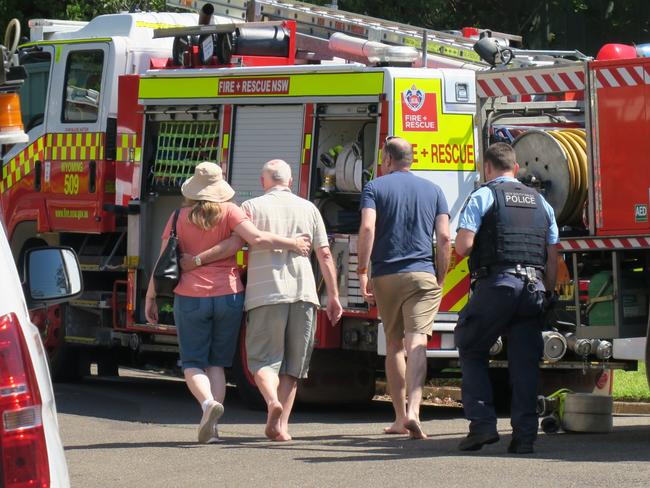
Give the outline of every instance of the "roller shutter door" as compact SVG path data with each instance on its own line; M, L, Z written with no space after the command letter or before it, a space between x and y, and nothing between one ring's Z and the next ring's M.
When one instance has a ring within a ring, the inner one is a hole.
M263 194L259 179L262 165L270 159L282 159L291 166L293 181L292 191L296 194L299 188L300 164L302 145L303 123L303 105L277 105L275 106L241 106L236 109L230 173L230 182L236 192L235 200L240 203L246 200Z

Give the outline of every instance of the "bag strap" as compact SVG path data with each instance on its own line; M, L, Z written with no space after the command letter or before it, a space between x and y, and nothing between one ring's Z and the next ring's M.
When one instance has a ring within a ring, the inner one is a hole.
M177 237L177 222L180 211L180 209L176 209L175 213L174 211L174 216L170 233L170 238L173 237Z

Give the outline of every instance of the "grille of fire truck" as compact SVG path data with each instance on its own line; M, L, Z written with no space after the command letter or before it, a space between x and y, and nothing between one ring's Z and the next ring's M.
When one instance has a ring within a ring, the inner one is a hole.
M155 161L153 171L153 182L155 190L169 190L179 188L186 179L193 175L195 166L204 161L217 162L219 146L218 142L219 130L217 121L166 121L160 123L158 134Z

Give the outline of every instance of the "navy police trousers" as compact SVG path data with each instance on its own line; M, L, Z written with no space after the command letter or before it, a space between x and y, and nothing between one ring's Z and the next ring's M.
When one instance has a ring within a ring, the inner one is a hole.
M469 301L460 313L458 323L455 329L455 343L459 350L462 375L462 399L465 415L470 422L470 433L495 433L497 420L493 402L493 394L488 371L489 350L499 336L504 337L507 347L510 381L512 389L511 412L511 423L513 430L513 439L528 443L535 442L538 426L536 408L539 380L538 362L543 350L541 331L543 323L543 304L544 286L540 279L530 288L523 277L505 273L495 273L476 280L474 289Z

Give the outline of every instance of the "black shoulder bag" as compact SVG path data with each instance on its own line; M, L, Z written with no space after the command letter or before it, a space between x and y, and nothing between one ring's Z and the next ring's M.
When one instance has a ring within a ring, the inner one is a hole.
M159 258L154 268L153 276L156 294L161 295L172 295L175 287L178 283L180 277L179 250L176 226L180 209L177 209L174 214L172 226L169 238L166 246Z

